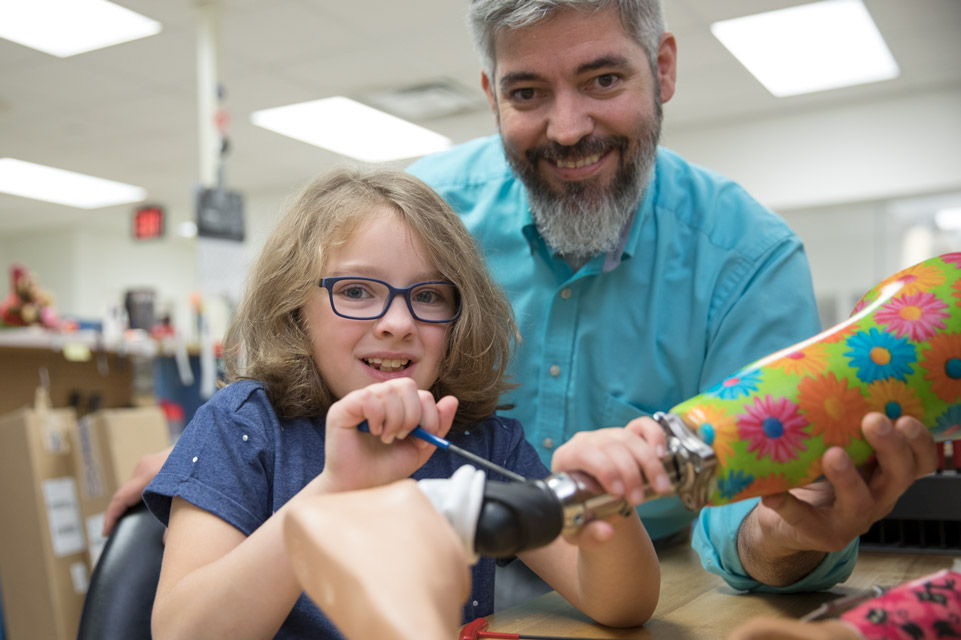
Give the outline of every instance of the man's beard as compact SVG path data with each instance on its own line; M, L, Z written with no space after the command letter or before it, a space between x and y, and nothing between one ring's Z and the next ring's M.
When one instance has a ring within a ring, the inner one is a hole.
M582 263L597 255L606 253L617 246L621 231L633 214L644 195L656 157L662 117L661 100L655 97L655 117L641 121L637 133L637 146L629 155L630 140L625 136L596 137L584 138L571 147L552 143L530 149L522 157L504 144L505 154L511 166L528 189L528 199L537 228L553 251L572 262ZM606 186L590 180L564 183L559 194L537 171L538 160L559 160L583 158L592 154L602 154L609 151L619 153L620 163L612 182Z

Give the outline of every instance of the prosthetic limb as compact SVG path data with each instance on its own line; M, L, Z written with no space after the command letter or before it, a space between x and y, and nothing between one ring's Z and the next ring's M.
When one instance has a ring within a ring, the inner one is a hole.
M687 502L690 508L722 504L783 491L812 482L821 475L821 456L830 446L842 446L858 465L874 456L860 429L861 418L870 411L880 411L893 420L903 415L915 416L931 431L936 441L961 439L961 252L929 259L885 279L863 297L849 320L798 344L765 357L722 381L711 389L655 417L674 430L687 430L714 452L709 478Z
M802 620L787 620L775 618L756 618L740 626L728 636L728 640L904 640L961 637L961 572L943 570L884 591L874 598L860 598L857 602L832 606L828 605L827 609L840 608L835 619L826 619L818 612ZM836 615L829 610L826 615Z
M470 576L464 547L457 534L413 480L404 480L378 488L309 498L292 507L284 522L285 543L296 577L306 593L348 638L355 640L374 638L394 638L402 640L438 639L452 637L461 621L461 608L470 591Z
M864 296L850 319L807 340L762 359L732 375L708 391L654 416L667 434L667 453L663 461L676 493L690 510L776 493L810 483L821 475L821 457L830 446L842 446L858 465L869 460L874 453L860 431L861 420L868 411L880 411L893 420L905 414L918 418L940 442L961 438L961 252L933 258L888 277ZM574 533L590 521L630 509L627 502L605 494L586 473L556 473L543 480L507 483L487 482L476 535L476 551L500 558L546 544L562 533Z

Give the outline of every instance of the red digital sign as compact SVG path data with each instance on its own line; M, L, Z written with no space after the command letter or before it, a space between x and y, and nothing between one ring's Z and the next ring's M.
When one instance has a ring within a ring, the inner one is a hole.
M152 239L162 237L164 233L164 211L161 207L155 206L140 207L135 212L133 220L133 237L136 239Z

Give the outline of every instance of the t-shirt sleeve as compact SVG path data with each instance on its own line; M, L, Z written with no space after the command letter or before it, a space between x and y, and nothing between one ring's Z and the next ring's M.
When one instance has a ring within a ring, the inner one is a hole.
M255 403L242 403L237 408L217 399L222 390L201 407L181 436L160 472L144 491L144 500L150 510L163 524L168 524L172 497L179 497L233 525L247 536L271 515L270 495L271 457L265 454L271 449L264 420L277 419Z
M706 570L719 576L729 585L737 590L772 592L777 593L817 591L827 589L847 579L851 574L857 559L858 541L854 540L842 551L828 554L814 570L796 583L782 587L773 587L762 583L749 576L741 563L737 550L737 533L742 521L758 502L758 497L719 507L709 507L702 510L694 529L692 544Z

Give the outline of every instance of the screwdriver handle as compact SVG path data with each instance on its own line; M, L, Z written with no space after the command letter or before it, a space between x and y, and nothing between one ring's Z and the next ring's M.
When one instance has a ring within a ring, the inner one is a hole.
M416 437L442 449L447 450L458 455L479 466L502 475L514 481L521 482L528 481L523 476L452 444L446 440L428 432L419 426L409 432ZM360 431L369 433L369 423L365 420L356 426Z

